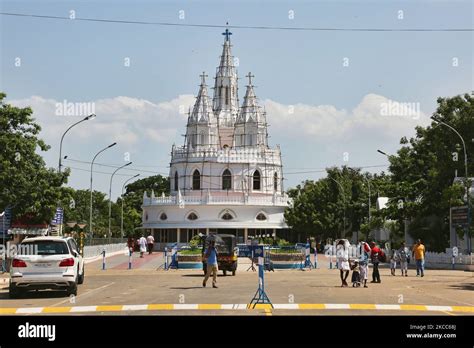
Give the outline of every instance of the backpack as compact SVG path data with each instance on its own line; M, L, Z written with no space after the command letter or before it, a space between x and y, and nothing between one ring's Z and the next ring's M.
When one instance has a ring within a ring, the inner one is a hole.
M385 263L387 260L386 255L382 249L380 249L380 252L378 254L378 258L380 262Z

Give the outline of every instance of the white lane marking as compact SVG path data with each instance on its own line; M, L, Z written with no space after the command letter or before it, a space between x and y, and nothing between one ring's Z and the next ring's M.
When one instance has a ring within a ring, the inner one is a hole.
M377 304L375 305L376 309L383 310L400 310L400 306L399 305L383 304Z
M222 309L231 310L236 310L247 309L247 305L245 304L222 304L221 307Z
M179 309L189 309L198 309L198 304L174 304L174 309L178 310Z
M441 306L427 305L426 308L427 310L432 311L451 311L453 310L451 306Z
M44 308L45 307L34 307L30 308L21 308L17 309L16 314L34 314L41 313Z
M122 310L146 310L148 309L148 305L124 305L122 308Z
M325 308L328 309L350 309L350 305L348 304L325 304Z
M95 312L97 308L97 306L78 306L76 307L72 307L70 311L71 312Z
M299 305L297 304L274 304L274 309L299 309Z
M85 293L74 297L74 302L76 302L81 299L82 299L88 295L89 295L94 292L105 288L111 285L115 284L115 282L112 282L98 288L92 289ZM70 299L63 300L57 303L51 305L50 307L54 307L65 303L71 303L71 299L69 298Z

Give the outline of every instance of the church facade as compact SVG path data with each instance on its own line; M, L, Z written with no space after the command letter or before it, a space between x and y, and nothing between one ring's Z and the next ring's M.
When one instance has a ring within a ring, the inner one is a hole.
M249 237L263 236L288 238L288 227L284 219L284 212L290 201L284 190L283 181L283 169L280 147L271 148L268 143L267 116L264 109L259 105L252 82L254 76L250 73L246 76L248 80L242 105L240 105L238 95L238 76L231 50L230 32L226 28L222 53L214 80L213 97L210 98L205 74L201 74L201 83L194 106L189 110L184 146L172 146L170 168L170 196L155 197L153 192L143 195L143 228L152 232L158 245L177 242L186 243L196 234L224 233L235 235L239 243L245 243Z

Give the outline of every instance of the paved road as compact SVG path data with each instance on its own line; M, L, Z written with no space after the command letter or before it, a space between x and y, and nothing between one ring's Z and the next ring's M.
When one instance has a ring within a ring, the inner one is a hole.
M95 308L84 308L96 314L112 314L123 315L138 314L159 315L208 314L233 315L237 314L254 315L339 315L343 314L372 315L474 315L474 278L472 272L441 270L428 270L424 278L415 277L415 271L410 271L409 277L391 276L388 269L381 269L382 284L369 284L369 288L341 288L337 270L327 268L324 260L320 260L321 269L314 270L279 270L265 273L265 284L267 293L272 303L280 305L280 309L271 310L267 308L251 310L244 309L224 310L209 306L200 306L208 309L186 309L188 304L248 304L255 293L258 283L257 272L246 271L248 265L241 265L236 276L218 276L218 290L211 287L202 288L202 272L198 270L173 270L165 271L159 268L163 261L162 255L157 253L141 259L134 255L134 269L128 270L128 257L121 255L114 256L107 259L107 270L101 270L102 264L100 260L87 265L85 283L79 287L78 296L69 299L63 292L42 291L29 293L21 299L9 299L6 284L0 281L0 311L17 308L34 308L53 307L52 314L64 310L70 312L69 307L106 306ZM287 309L282 305L289 305L298 308L298 304L331 304L327 306L314 306L310 309ZM450 310L429 310L425 307L414 307L409 305L434 306L449 306ZM148 307L149 304L179 304L183 310L165 306ZM376 309L375 305L394 305L398 310ZM124 312L122 305L144 305ZM336 309L336 304L347 304L346 309ZM356 304L368 304L358 310Z

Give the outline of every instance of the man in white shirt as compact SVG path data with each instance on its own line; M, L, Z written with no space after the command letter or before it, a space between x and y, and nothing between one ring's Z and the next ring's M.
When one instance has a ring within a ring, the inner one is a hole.
M143 236L139 239L140 253L140 257L143 258L147 248L147 239Z
M148 253L151 254L152 254L154 245L154 238L152 234L150 234L147 238Z

